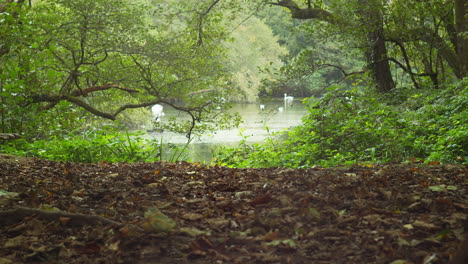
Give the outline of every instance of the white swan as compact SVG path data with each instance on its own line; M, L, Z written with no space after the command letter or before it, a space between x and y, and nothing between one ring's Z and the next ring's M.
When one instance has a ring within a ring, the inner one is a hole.
M289 107L290 106L292 106L294 98L293 96L288 96L286 92L284 95L284 107L285 109Z
M153 116L156 122L160 122L161 121L161 117L165 115L165 113L163 111L163 106L159 104L155 104L151 109Z

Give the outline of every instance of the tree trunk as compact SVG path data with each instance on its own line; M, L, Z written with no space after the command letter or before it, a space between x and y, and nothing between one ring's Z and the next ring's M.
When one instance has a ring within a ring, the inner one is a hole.
M394 83L391 72L387 55L387 50L385 44L382 13L381 12L381 8L376 0L362 0L360 1L362 9L358 11L362 17L363 22L368 31L367 39L368 41L368 46L366 51L366 55L368 62L368 66L376 85L377 90L382 93L388 92L394 88Z
M458 61L458 72L456 72L457 78L461 79L467 77L468 71L468 38L464 35L468 29L467 22L467 12L468 4L466 0L455 0L455 26L457 35L456 38L456 43L455 47Z
M394 83L389 65L389 61L387 57L387 51L384 40L383 35L383 28L379 29L369 33L368 38L370 45L368 53L367 51L368 66L373 78L376 83L377 89L380 92L384 93L388 92L394 88Z
M362 18L363 26L367 31L368 46L365 52L368 62L368 68L375 83L378 91L383 93L388 92L394 88L394 84L387 56L387 51L383 34L383 21L381 12L382 8L377 0L360 0L360 9L358 12ZM292 18L303 19L317 19L338 25L347 26L346 22L341 20L333 15L332 13L320 8L300 8L298 4L293 0L281 0L276 4L288 8L291 13Z

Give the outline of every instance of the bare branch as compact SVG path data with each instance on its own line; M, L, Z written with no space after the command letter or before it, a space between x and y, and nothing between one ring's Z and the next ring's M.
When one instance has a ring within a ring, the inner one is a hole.
M389 59L394 62L398 65L406 72L409 74L416 89L420 89L419 85L414 77L415 74L412 71L410 62L405 48L403 44L400 42L396 40L388 40L392 42L393 42L398 46L399 46L403 56L406 64L406 69L400 62L395 59Z
M332 64L322 64L319 66L332 67L337 69L344 75L343 80L347 78L352 75L361 74L365 73L367 71L357 71L348 73L340 66Z
M434 73L415 73L410 71L410 69L406 68L403 64L396 59L394 58L388 58L388 60L393 62L399 66L401 68L407 73L411 75L412 76L427 76L431 77L438 74Z
M464 76L459 66L458 61L465 58L459 58L455 52L447 43L444 39L437 34L430 34L431 30L423 27L420 28L408 30L406 34L402 35L401 33L396 31L392 32L393 31L386 32L385 37L385 41L395 41L395 40L403 42L416 41L423 41L433 46L437 47L438 52L439 52L448 64L454 71L455 75L460 78L463 78Z
M112 88L116 88L133 93L138 91L126 88L123 88L114 84L106 84L106 85L90 87L81 91L75 89L71 95L56 95L38 94L31 96L32 103L47 102L49 103L41 109L46 110L50 109L61 101L67 101L81 107L91 113L97 116L112 120L115 120L119 114L127 109L132 109L146 107L156 104L166 104L177 110L189 113L190 112L197 111L212 103L211 101L207 102L205 105L197 107L185 107L177 105L171 102L176 98L170 98L158 99L137 104L128 104L121 106L113 113L107 113L97 109L80 99L79 96L85 96L92 92L106 90ZM193 95L215 91L211 89L206 89L190 93L189 95Z

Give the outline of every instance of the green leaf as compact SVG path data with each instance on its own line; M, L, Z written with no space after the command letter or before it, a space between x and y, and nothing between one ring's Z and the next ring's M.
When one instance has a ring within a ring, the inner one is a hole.
M283 240L275 240L264 244L269 245L275 246L282 245L280 244L286 245L292 248L296 247L297 245L295 241L291 239L287 239Z
M441 184L443 185L428 186L429 190L437 192L447 191L448 190L453 191L457 190L457 187L452 185L447 185Z

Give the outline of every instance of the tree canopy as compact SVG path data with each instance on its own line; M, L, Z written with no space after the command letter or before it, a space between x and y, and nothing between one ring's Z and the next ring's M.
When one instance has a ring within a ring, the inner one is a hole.
M160 104L185 113L184 118L174 118L163 126L179 132L185 131L189 139L194 131L202 131L238 124L239 118L227 112L224 104L230 101L254 101L263 96L281 96L285 93L301 96L321 96L328 90L340 96L351 90L354 96L385 96L394 103L402 98L407 99L437 89L450 91L451 95L439 94L444 98L453 98L456 88L464 85L468 67L467 2L462 0L407 1L401 0L329 0L209 0L205 1L147 0L78 0L74 1L56 0L3 0L0 4L0 102L2 106L0 113L1 133L23 133L29 140L85 131L90 127L116 121L129 125L141 116L149 116L149 106ZM372 105L373 101L363 100L361 106ZM456 131L462 129L455 123Z
M201 21L194 10L186 14L181 8L181 17L170 16L162 5L155 5L146 1L113 1L107 0L89 1L85 0L71 1L50 0L33 2L32 6L26 6L21 2L6 3L5 11L1 13L3 20L10 27L2 27L1 38L5 39L1 58L3 62L0 71L2 78L2 100L8 104L14 103L23 107L19 109L10 106L2 113L5 126L10 126L9 130L21 130L21 124L7 124L8 118L21 111L24 118L33 118L27 114L59 107L61 112L70 107L82 109L96 116L114 121L122 111L162 103L188 113L192 118L192 126L214 107L216 95L222 93L225 86L222 67L219 63L220 49L219 40L223 38L223 33L205 18L203 25L203 42L198 28L192 24ZM208 97L200 95L210 93Z
M367 59L367 68L379 92L388 92L395 87L394 78L396 71L401 70L410 77L415 88L420 87L419 77L429 77L435 86L452 76L462 80L467 75L468 53L468 39L466 35L466 1L461 0L445 1L423 1L419 2L405 1L358 0L353 1L306 1L282 0L269 3L287 8L294 19L310 19L327 22L332 29L353 40L352 44L362 50ZM390 63L394 63L398 69L392 71Z

